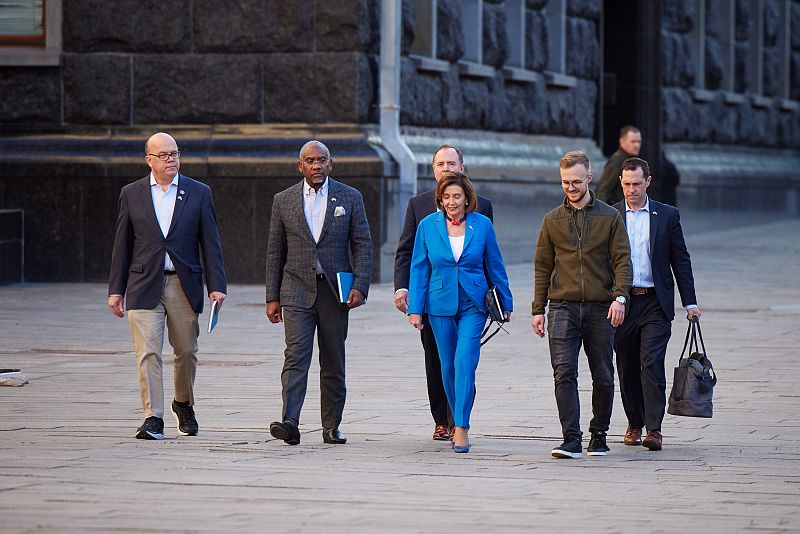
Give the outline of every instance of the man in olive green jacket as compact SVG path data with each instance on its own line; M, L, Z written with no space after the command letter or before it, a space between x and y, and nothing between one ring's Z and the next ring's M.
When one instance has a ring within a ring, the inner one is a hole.
M614 329L624 321L626 299L632 283L630 247L626 229L619 211L595 198L589 187L592 178L589 158L583 151L571 151L560 159L560 175L565 197L563 204L545 215L537 243L534 263L535 279L532 328L539 337L545 336L545 308L548 304L547 325L551 362L554 371L555 393L564 442L551 453L558 458L582 458L579 397L577 380L579 351L582 343L588 360L593 386L592 402L593 416L589 426L591 437L587 450L588 455L606 455L609 451L606 441L614 398L613 338Z

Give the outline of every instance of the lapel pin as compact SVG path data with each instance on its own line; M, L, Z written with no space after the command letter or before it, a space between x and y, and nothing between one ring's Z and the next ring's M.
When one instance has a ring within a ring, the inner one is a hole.
M653 211L653 215L658 215L658 212L657 211Z
M334 197L332 197L331 200L331 202L336 202L337 199Z
M471 230L473 230L473 226L470 225L468 228Z
M182 200L182 196L178 196L178 200Z
M179 192L181 195L185 194L185 191L184 190L180 190Z

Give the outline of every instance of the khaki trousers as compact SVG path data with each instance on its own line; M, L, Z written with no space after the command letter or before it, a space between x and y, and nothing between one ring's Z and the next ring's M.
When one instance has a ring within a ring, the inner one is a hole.
M183 291L177 275L165 275L163 295L159 304L153 309L128 310L128 320L136 354L138 378L142 404L146 417L164 417L164 397L162 353L164 340L165 316L169 342L174 352L174 399L194 405L193 386L196 374L199 330L198 317L190 305Z

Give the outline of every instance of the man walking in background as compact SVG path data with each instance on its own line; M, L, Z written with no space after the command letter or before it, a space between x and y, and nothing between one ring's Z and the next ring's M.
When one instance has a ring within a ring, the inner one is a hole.
M603 172L596 189L596 197L604 202L612 205L622 200L623 196L619 180L622 164L626 159L637 156L641 150L642 140L641 132L635 126L627 125L620 130L619 147L609 158L604 168Z

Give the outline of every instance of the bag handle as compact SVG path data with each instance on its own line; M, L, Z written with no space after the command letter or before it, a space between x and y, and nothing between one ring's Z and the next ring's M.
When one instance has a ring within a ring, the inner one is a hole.
M485 344L501 330L502 330L508 334L509 333L503 326L503 324L497 321L490 320L480 336L482 340L479 346L483 346ZM485 339L483 339L493 324L497 324L497 327L494 332Z
M693 317L689 319L689 323L683 347L679 361L683 359L688 345L690 356L693 350L698 351L702 346L702 352L705 357L706 355L706 351L700 328L698 317ZM698 341L698 336L699 338L699 344Z

